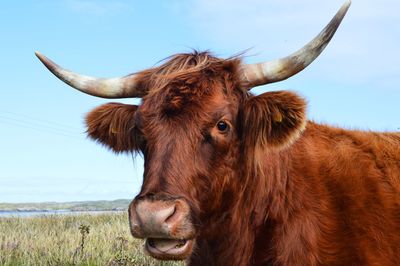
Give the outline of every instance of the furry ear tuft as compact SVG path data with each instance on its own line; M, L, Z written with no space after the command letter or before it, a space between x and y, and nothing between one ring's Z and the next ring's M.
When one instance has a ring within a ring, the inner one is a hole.
M139 130L135 126L135 113L138 107L139 106L114 103L107 103L96 108L87 114L86 118L87 130L88 136L106 146L116 153L134 151L138 151L143 143L142 137Z
M287 91L278 91L276 92L268 92L251 98L244 104L243 115L243 136L246 140L251 142L250 145L261 146L262 148L271 147L279 148L287 146L294 142L305 128L306 120L306 101L294 93Z

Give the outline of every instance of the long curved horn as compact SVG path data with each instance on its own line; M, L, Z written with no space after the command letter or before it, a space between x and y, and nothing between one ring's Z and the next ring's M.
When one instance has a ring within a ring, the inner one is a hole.
M137 87L136 76L134 75L130 75L118 78L97 78L83 75L64 69L40 53L35 51L36 55L43 64L56 76L61 80L72 87L82 92L95 96L103 98L121 98L140 97L144 96L146 92Z
M243 65L242 79L249 88L256 86L272 83L284 80L296 74L304 69L317 58L327 45L332 38L340 24L351 4L351 0L346 0L346 1L327 26L315 38L302 48L296 52L288 56L283 58L261 63Z

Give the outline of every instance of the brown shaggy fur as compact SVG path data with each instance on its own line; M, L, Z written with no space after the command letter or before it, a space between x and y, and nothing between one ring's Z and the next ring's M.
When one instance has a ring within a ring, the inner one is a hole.
M116 103L108 103L93 110L87 115L86 122L88 127L87 134L93 139L110 148L117 153L127 151L139 151L142 144L141 137L135 125L135 113L138 107L134 105L128 105Z
M400 265L400 134L351 131L305 121L305 101L292 92L270 92L257 96L249 95L241 83L239 74L240 60L236 58L224 60L213 57L207 53L177 54L161 66L141 72L141 87L148 92L140 107L118 104L108 104L94 110L87 117L88 135L117 152L140 150L145 156L145 172L140 197L155 195L179 196L187 201L191 208L192 223L196 228L195 248L187 261L187 265ZM222 119L228 123L228 130L220 132L215 125Z

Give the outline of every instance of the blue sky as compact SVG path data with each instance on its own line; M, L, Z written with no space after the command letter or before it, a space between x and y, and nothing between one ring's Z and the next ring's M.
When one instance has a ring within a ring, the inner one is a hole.
M343 0L276 0L229 1L225 0L122 1L67 0L40 0L35 1L5 1L0 8L1 59L0 64L1 81L0 114L0 202L62 201L133 198L140 188L143 162L139 156L134 163L129 155L117 156L86 138L83 116L93 108L108 101L79 93L58 80L45 69L33 54L36 49L65 67L84 74L107 77L120 76L150 67L171 54L188 51L192 48L212 51L223 58L252 47L244 61L251 63L282 57L300 48L323 28L342 4ZM400 2L396 0L353 0L352 6L332 42L318 59L304 71L289 80L255 89L255 94L270 90L294 89L309 101L308 116L315 121L351 128L390 131L400 130L400 14ZM118 102L139 103L137 99L126 99Z

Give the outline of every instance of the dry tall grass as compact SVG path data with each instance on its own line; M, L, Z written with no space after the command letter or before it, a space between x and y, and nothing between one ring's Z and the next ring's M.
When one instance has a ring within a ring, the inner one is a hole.
M142 241L133 239L130 235L127 214L123 213L92 215L87 214L72 216L57 215L25 218L0 218L0 265L124 265L166 265L176 266L184 264L176 262L159 262L143 254Z

